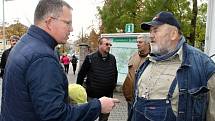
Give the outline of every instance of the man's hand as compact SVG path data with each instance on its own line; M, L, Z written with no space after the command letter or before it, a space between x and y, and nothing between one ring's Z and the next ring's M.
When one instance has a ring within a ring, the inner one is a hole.
M117 103L121 103L120 102L119 100L115 98L114 98L103 97L99 98L99 100L101 104L101 113L105 113L103 114L107 113L110 113L114 107L115 107Z

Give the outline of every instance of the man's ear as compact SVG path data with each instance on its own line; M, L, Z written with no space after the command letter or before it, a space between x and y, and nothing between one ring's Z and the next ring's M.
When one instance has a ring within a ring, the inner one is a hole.
M172 31L170 33L171 40L176 40L178 37L178 30L176 29L172 29Z
M45 20L45 25L48 30L52 29L50 28L52 23L51 23L53 19L52 17L47 17Z

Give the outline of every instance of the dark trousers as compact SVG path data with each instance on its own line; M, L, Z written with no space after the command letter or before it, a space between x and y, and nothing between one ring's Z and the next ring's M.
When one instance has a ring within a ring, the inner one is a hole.
M75 75L77 64L77 62L76 64L72 64L73 68L73 72Z
M110 113L105 114L101 113L99 116L99 120L97 121L108 121L108 116L109 118ZM88 96L88 101L92 100L93 98ZM108 95L110 96L106 96L112 98L113 96L113 94Z
M67 64L65 65L64 66L65 71L68 75L69 68L69 64Z
M131 113L132 103L133 102L127 102L127 105L128 109L127 107L128 113L128 117L130 113Z
M110 113L104 114L101 113L99 116L99 121L108 121L108 116L109 118Z

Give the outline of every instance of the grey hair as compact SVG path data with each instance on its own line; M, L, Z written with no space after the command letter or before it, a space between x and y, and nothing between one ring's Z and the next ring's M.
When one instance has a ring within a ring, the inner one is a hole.
M50 16L48 15L55 17L61 16L60 15L62 12L62 8L65 6L69 8L70 9L72 9L72 7L67 3L63 0L40 0L35 10L34 17L34 24L35 24L40 21L45 19L45 17Z
M150 43L150 39L149 35L145 35L141 34L137 36L137 39L143 39L145 43Z

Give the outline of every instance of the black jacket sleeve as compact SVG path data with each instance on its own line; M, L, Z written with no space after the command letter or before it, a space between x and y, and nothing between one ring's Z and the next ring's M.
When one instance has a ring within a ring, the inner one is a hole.
M114 56L115 69L115 82L117 85L118 73L117 66L115 57Z
M84 79L86 76L89 70L90 66L90 61L89 56L91 55L87 55L85 58L85 59L78 74L76 83L82 85L84 81Z
M0 77L3 77L4 71L4 70L8 56L11 49L8 49L4 51L2 55L1 60L0 66L1 70Z

